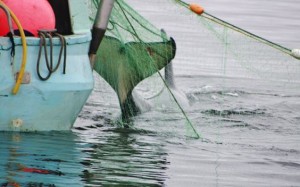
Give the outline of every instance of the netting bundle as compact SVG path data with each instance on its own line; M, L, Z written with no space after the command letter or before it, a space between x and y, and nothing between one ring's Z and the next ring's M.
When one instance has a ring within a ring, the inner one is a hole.
M166 36L166 34L152 25L126 4L120 0L115 2L106 33L106 35L101 44L97 54L97 61L94 68L112 87L117 93L121 103L130 102L129 98L133 89L139 82L152 75L165 66L174 58L176 49L174 41ZM124 112L134 112L134 106L131 108L127 108L122 111ZM130 105L120 105L126 107Z
M155 104L161 101L154 99L156 95L160 93L168 84L163 77L163 72L158 71L167 66L175 56L176 50L176 46L175 41L162 30L158 29L136 12L122 0L115 1L108 25L108 29L97 53L97 58L94 69L114 90L117 94L121 109L123 118L131 117L145 109L148 110L150 106L141 100L146 100L153 99ZM182 107L178 104L170 89L167 98L162 99L175 103L175 107L182 113ZM95 17L96 10L100 1L92 1L91 18ZM169 66L170 72L166 72L170 74L173 67ZM170 77L170 82L172 81Z

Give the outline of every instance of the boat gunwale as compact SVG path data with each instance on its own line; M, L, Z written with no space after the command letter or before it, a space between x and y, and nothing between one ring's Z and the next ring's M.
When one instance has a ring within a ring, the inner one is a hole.
M80 34L66 35L64 36L66 40L67 45L74 45L83 43L90 42L91 38L91 33L82 33L84 34ZM6 50L11 49L12 45L9 37L0 37L0 50ZM39 46L40 44L40 38L38 37L26 37L26 42L27 46ZM60 39L57 37L53 37L52 41L54 46L60 46L61 44ZM22 44L21 37L17 36L18 37L14 37L14 41L16 46L21 46ZM49 39L46 39L47 43L48 46L50 44Z

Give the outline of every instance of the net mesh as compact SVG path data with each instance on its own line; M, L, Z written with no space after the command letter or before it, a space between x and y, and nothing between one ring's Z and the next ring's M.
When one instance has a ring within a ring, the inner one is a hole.
M239 106L238 102L226 104L226 96L237 96L240 90L244 92L257 92L261 89L268 89L275 94L298 94L300 78L300 65L298 60L285 53L285 48L281 51L273 44L256 39L215 20L209 15L199 16L187 9L186 4L175 1L169 1L168 7L159 7L162 11L166 9L170 12L177 12L176 21L171 15L163 18L171 25L170 33L172 33L172 23L185 24L179 28L183 31L174 37L177 45L176 57L173 61L174 67L174 76L178 89L182 84L185 89L183 94L173 93L173 87L168 85L163 77L163 71L158 72L173 59L175 46L171 39L163 32L140 15L122 0L116 0L106 34L97 55L98 59L95 69L110 85L117 93L121 89L129 90L129 96L134 88L146 100L152 100L152 104L160 111L177 111L172 114L173 118L184 118L190 124L188 117L197 118L193 113L186 115L191 104L202 104L208 102L215 103L216 108L209 111L211 113L218 112L217 108L222 104L223 111L230 111L225 108L244 108L248 106ZM95 0L90 2L91 8L91 18L95 16L96 9L99 2ZM201 96L201 103L198 96L207 92L213 93L204 102ZM208 85L206 77L210 77L209 81L213 88ZM201 107L192 110L204 112ZM166 100L174 105L165 106ZM183 95L188 98L188 102L184 102ZM158 98L164 93L168 96ZM185 35L185 30L189 32L189 36ZM130 107L125 110L136 110ZM119 94L119 101L123 96ZM221 99L217 100L218 94ZM186 103L190 104L185 107Z
M281 46L280 47L279 51L277 45L269 41L256 40L252 32L253 37L242 33L238 27L232 30L231 26L236 27L233 25L229 25L221 20L217 20L209 14L204 13L202 16L196 15L191 11L186 9L186 4L182 5L181 1L175 0L172 2L178 2L177 6L170 8L174 11L184 12L184 19L190 23L186 23L193 26L188 28L190 32L195 32L195 36L191 36L195 43L199 42L200 45L195 44L195 50L190 51L190 54L196 58L202 57L201 63L196 63L204 66L203 70L208 69L207 67L214 67L220 65L216 72L204 72L216 75L224 75L230 77L240 77L291 82L299 82L299 60L292 57L284 51L289 50ZM205 37L205 41L209 41L209 43L205 43L201 42ZM200 51L201 56L194 52L196 51Z

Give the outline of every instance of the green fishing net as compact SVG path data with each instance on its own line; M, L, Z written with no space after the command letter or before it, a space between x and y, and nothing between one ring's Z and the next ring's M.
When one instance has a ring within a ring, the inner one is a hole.
M154 26L129 6L122 0L116 0L108 26L108 30L97 54L98 59L95 65L95 69L117 93L120 103L124 102L126 107L122 109L124 113L134 114L136 107L127 100L137 90L143 99L150 100L162 111L177 110L172 115L176 120L176 115L186 120L188 124L192 123L189 118L193 121L201 121L201 117L206 118L206 116L199 115L197 111L206 114L204 107L212 108L208 113L214 113L224 117L227 110L236 113L245 111L254 113L259 112L254 106L262 103L243 103L246 96L238 97L247 93L255 93L263 95L269 89L274 95L296 94L299 89L300 75L300 69L299 60L290 56L290 50L271 42L259 39L254 34L245 32L241 29L220 20L208 14L197 15L189 10L187 4L177 0L167 0L163 3L157 0L153 0L153 4L161 4L166 6L156 6L157 11L177 12L175 17L171 14L164 14L163 21L166 25L167 34ZM173 68L165 74L174 73L174 78L178 89L182 86L185 90L183 95L187 98L188 102L183 102L182 95L175 92L171 83L165 80L163 68L172 61ZM91 18L95 16L98 0L90 1L91 9ZM166 110L161 110L166 100L174 104ZM192 133L196 133L193 126L187 124ZM163 100L159 96L163 93L167 93ZM183 32L172 32L176 27ZM194 106L193 110L190 112L186 109ZM175 42L169 36L175 37ZM189 103L186 108L184 103Z
M119 0L115 2L106 33L106 35L101 44L97 54L97 61L94 68L114 89L119 96L120 102L125 102L127 96L131 94L132 89L141 81L157 72L172 60L175 55L175 43L166 36L165 33L155 27L129 7L124 1ZM96 9L98 4L98 3L97 0L94 4Z
M180 68L174 69L176 76L184 80L184 85L189 85L190 91L186 90L191 98L197 106L195 111L199 111L200 118L197 123L203 125L201 129L203 134L209 134L204 129L209 124L222 127L227 125L231 127L239 126L247 128L256 128L260 129L262 126L272 124L279 127L285 124L297 125L298 116L297 111L299 107L298 97L300 86L300 61L292 55L292 50L274 43L219 19L207 13L198 15L189 10L187 4L176 1L170 1L168 12L178 12L176 18L183 26L188 34L184 32L174 36L177 42L177 57L173 62ZM286 111L290 111L284 118L280 118ZM172 20L171 16L165 19ZM205 121L207 123L201 124L201 121ZM182 27L179 23L178 28ZM189 57L187 61L185 57Z
M165 81L163 68L167 66L174 59L176 52L176 44L173 38L169 37L165 31L157 28L135 11L126 3L122 0L116 0L110 18L105 36L101 43L97 54L97 58L94 66L94 70L111 86L116 93L119 101L123 119L134 116L144 111L149 109L150 105L144 104L142 100L151 100L152 105L162 105L161 100L155 97L163 91L166 92L167 97L163 97L163 103L174 103L167 107L173 110L191 125L191 123L169 87L168 82ZM95 16L99 4L99 0L90 1L91 18L92 22ZM173 68L169 65L169 69Z
M192 62L193 64L202 65L198 68L192 66L195 72L202 69L202 74L209 74L218 76L246 78L251 78L260 81L269 81L270 84L273 81L284 84L299 82L300 78L299 69L300 71L299 59L293 57L291 50L287 48L249 32L205 12L200 16L189 10L188 4L180 0L173 0L177 6L173 6L170 11L175 10L185 17L188 25L192 25L189 31L196 34L190 37L194 40L194 50L187 52L184 56L189 55L193 58L198 58L198 63ZM198 54L194 52L198 50Z

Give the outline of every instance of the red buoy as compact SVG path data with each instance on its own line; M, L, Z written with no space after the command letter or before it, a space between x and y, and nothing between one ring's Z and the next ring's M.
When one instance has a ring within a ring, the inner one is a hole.
M55 16L51 6L47 0L2 0L11 10L16 16L19 20L25 32L30 34L28 35L38 36L38 29L55 29ZM0 36L5 36L9 33L9 28L6 15L2 9L0 9ZM13 23L13 29L18 31L18 29L15 23Z

